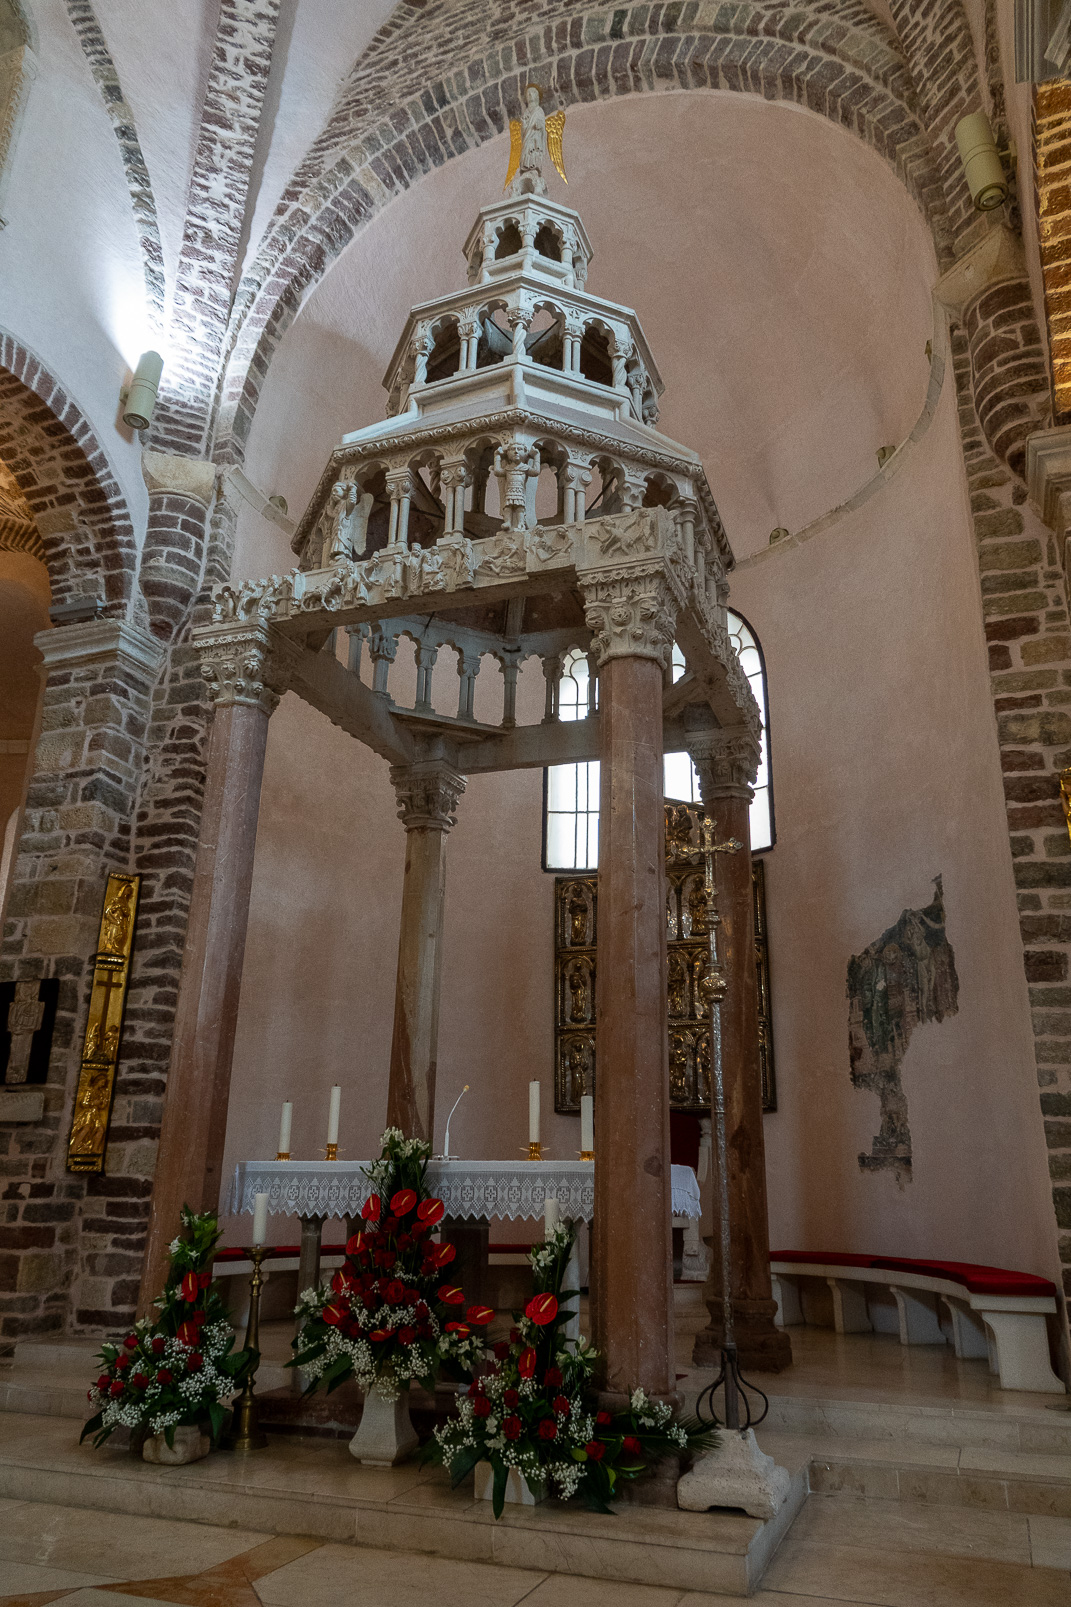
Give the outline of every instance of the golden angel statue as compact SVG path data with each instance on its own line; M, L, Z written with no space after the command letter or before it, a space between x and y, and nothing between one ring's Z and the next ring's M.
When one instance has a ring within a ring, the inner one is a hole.
M544 114L541 103L541 91L537 85L529 84L525 87L522 119L510 119L510 158L505 187L511 195L535 194L544 196L547 192L543 172L543 161L548 150L554 165L564 182L568 182L565 174L562 147L565 112L560 110L548 117Z

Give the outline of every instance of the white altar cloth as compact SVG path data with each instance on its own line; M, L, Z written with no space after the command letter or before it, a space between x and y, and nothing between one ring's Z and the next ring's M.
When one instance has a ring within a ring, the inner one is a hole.
M594 1161L441 1161L431 1160L426 1171L429 1188L444 1201L447 1217L472 1220L535 1218L543 1216L547 1195L557 1196L562 1216L590 1222L594 1213ZM253 1213L255 1194L264 1193L269 1196L269 1212L335 1218L358 1215L372 1188L362 1171L368 1161L271 1161L240 1163L236 1166L229 1203L230 1214ZM700 1218L701 1205L698 1181L690 1166L671 1166L672 1216Z

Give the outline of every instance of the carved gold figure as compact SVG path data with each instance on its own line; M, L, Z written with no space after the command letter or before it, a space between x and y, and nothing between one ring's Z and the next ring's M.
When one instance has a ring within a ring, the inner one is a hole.
M115 873L109 876L103 906L95 965L83 1046L82 1061L68 1142L67 1170L81 1173L103 1171L129 970L140 876Z

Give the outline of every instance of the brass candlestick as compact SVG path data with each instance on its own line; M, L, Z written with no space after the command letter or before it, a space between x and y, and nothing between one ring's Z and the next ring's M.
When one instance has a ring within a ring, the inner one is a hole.
M527 1147L527 1159L530 1161L540 1161L544 1158L542 1144L538 1141L530 1141Z
M326 1143L324 1161L331 1162L338 1160L338 1143Z
M578 1158L582 1161L594 1161L595 1157L595 1154L593 1150L582 1150L578 1152Z
M278 1161L289 1161L291 1158L291 1154L288 1150L287 1152L279 1151L275 1158Z
M259 1426L259 1405L254 1393L254 1380L259 1363L259 1311L262 1282L261 1263L266 1251L266 1246L257 1245L249 1251L253 1266L250 1288L250 1307L244 1348L256 1352L256 1358L248 1372L242 1392L234 1408L231 1429L226 1441L227 1449L244 1452L265 1448L269 1441Z

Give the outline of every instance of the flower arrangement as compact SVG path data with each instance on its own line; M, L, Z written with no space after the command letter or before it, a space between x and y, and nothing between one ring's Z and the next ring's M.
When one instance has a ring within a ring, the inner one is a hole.
M302 1293L296 1312L303 1319L290 1366L302 1368L311 1379L309 1391L322 1386L329 1392L351 1378L367 1390L375 1383L386 1398L395 1396L414 1379L429 1383L440 1361L449 1358L463 1368L474 1366L484 1351L479 1332L495 1317L492 1308L465 1304L463 1291L449 1279L447 1269L457 1254L454 1246L431 1238L444 1213L444 1202L430 1195L424 1178L431 1146L417 1139L405 1139L397 1128L385 1130L381 1157L366 1172L374 1188L362 1209L363 1228L346 1244L346 1261L326 1285Z
M248 1367L257 1360L255 1351L233 1352L234 1334L221 1297L212 1280L211 1267L220 1233L214 1213L195 1214L183 1206L181 1234L170 1244L171 1264L165 1289L156 1302L158 1316L141 1319L119 1344L105 1343L100 1350L101 1373L87 1394L96 1411L84 1427L79 1443L92 1434L96 1448L120 1425L152 1435L163 1433L170 1448L178 1425L198 1425L217 1443L225 1422L228 1402L243 1384Z
M716 1437L693 1419L676 1421L669 1405L650 1399L638 1388L625 1411L598 1410L591 1383L596 1354L585 1339L567 1341L560 1331L569 1317L568 1306L580 1291L562 1289L575 1234L572 1224L562 1220L530 1255L535 1292L507 1337L493 1346L493 1360L481 1376L474 1373L466 1396L459 1398L457 1417L437 1429L425 1455L447 1465L454 1487L483 1460L493 1469L493 1512L501 1517L509 1473L515 1469L536 1493L550 1488L563 1501L579 1492L594 1509L607 1512L620 1483L640 1477L655 1459L669 1451L710 1449Z

